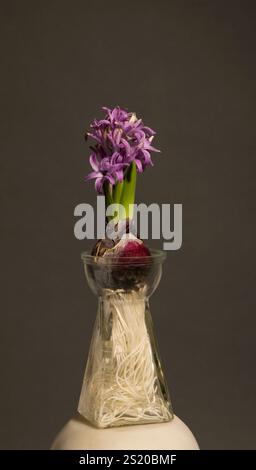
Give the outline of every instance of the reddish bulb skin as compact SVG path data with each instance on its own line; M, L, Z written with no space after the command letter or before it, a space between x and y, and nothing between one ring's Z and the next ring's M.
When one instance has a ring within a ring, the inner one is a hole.
M145 246L143 242L135 240L130 240L132 241L127 241L118 249L118 253L116 255L117 264L112 271L112 277L115 281L118 288L121 288L137 290L143 286L148 275L150 270L150 264L147 263L150 259L150 253L149 249Z
M105 269L102 269L101 274L101 285L109 289L130 289L135 290L139 289L143 286L151 268L149 262L151 254L149 250L142 241L138 239L126 240L122 239L116 244L110 243L106 240L99 240L93 248L92 254L98 262L105 259L113 260L113 265L109 264L105 264Z
M146 257L150 256L150 252L148 248L143 244L145 243L139 243L135 241L128 241L118 255L118 259L133 257L139 258L142 257Z
M104 240L100 240L94 245L91 255L98 257L110 256L115 257L120 261L125 260L128 258L137 258L146 257L150 257L150 251L142 241L137 239L133 240L121 241L119 239L119 243L115 244L110 240L106 239ZM136 260L132 260L133 263Z

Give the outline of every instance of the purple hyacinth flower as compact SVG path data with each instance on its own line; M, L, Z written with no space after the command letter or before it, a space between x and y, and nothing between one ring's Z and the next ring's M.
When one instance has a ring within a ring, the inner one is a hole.
M138 172L143 172L148 165L153 165L150 152L161 152L150 144L153 139L155 134L154 130L144 124L142 120L137 118L135 114L119 107L111 109L106 107L101 108L106 112L105 118L100 120L94 119L90 126L91 131L86 134L86 138L89 137L94 140L94 145L91 146L92 152L90 159L90 163L93 171L87 175L86 180L90 180L95 179L95 188L98 193L102 193L104 183L107 182L114 186L117 182L124 179L125 173L130 164L134 161Z

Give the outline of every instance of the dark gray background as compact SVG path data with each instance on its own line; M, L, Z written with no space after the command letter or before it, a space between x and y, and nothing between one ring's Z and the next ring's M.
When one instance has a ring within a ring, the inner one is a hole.
M100 116L99 107L119 105L133 110L158 132L156 143L162 150L162 156L154 155L155 166L139 178L137 201L182 203L184 240L181 251L169 253L162 281L152 300L152 311L163 360L166 367L175 412L191 427L202 449L256 449L255 301L255 2L241 1L101 1L9 1L1 1L1 138L1 335L0 448L48 448L54 436L76 410L97 303L85 281L79 253L92 244L76 240L73 234L73 209L80 202L96 202L93 184L83 183L83 176L89 171L88 148L83 139L84 131L94 116Z

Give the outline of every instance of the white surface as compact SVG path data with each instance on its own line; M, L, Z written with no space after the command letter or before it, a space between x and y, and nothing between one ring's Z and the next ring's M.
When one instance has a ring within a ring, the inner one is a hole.
M91 426L78 414L68 422L60 432L55 439L52 446L52 450L105 450L109 449L134 450L152 449L157 450L199 450L198 445L193 435L187 426L175 415L172 421L165 423L125 426L103 429L98 429Z

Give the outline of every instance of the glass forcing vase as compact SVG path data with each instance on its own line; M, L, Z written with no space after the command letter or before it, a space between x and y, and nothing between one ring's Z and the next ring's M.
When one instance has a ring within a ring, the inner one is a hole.
M155 338L149 304L149 298L156 288L160 280L162 271L162 264L165 257L164 252L151 250L151 257L135 258L122 258L118 259L109 257L96 258L86 253L82 254L86 277L90 287L98 297L98 310L89 352L78 408L79 413L95 426L101 428L125 425L163 422L171 420L173 416L168 389Z

